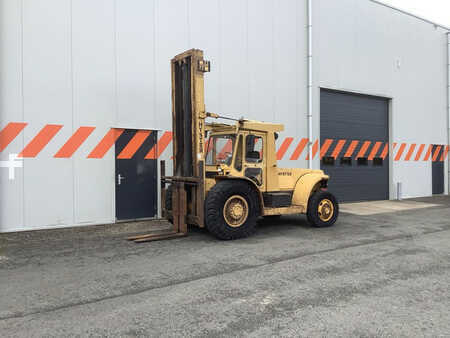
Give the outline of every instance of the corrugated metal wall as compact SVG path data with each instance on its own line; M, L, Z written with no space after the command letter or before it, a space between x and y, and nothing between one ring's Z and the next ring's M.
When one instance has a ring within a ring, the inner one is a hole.
M392 99L390 110L390 142L398 142L436 144L448 144L446 101L446 59L445 30L429 23L370 1L348 0L333 1L325 0L314 0L314 17L315 27L314 44L316 88L321 87L384 97ZM397 182L402 182L403 198L432 195L431 161L410 162L404 161L391 162L390 197L395 199ZM315 95L316 108L320 105L320 92L317 88ZM314 131L319 132L318 114Z
M206 102L207 110L255 119L286 123L286 136L306 137L306 5L304 0L153 0L0 0L0 128L11 122L24 121L30 123L0 156L4 161L10 153L19 153L46 123L56 123L65 125L37 158L24 160L24 168L16 169L16 179L12 182L3 168L0 172L0 231L7 231L79 224L114 222L114 151L101 160L87 160L86 156L110 127L170 129L170 57L188 48L202 48L212 63L212 72L206 75ZM445 35L441 29L369 1L351 0L314 0L314 138L320 138L320 87L354 91L393 98L391 116L391 140L430 143L446 143L446 120ZM391 184L402 180L406 196L431 195L431 164L395 163L392 171ZM53 155L81 124L96 126L95 131L71 159L54 159ZM302 156L298 161L284 161L281 166L306 166ZM295 145L291 145L285 158L289 158ZM319 168L318 158L313 165Z
M39 0L0 0L0 110L0 128L12 121L24 121L29 123L25 130L0 156L0 160L7 159L8 153L17 153L48 123L64 124L63 128L35 159L25 159L24 168L16 170L16 180L9 181L6 169L0 172L0 231L7 231L79 224L114 222L114 159L112 150L101 160L85 159L87 155L110 127L170 129L170 58L189 48L202 48L212 63L212 71L206 77L206 103L208 110L256 119L288 123L286 133L304 135L306 70L305 66L306 46L304 1L250 0L246 1L194 0ZM53 155L80 125L91 125L97 128L71 159L54 159Z

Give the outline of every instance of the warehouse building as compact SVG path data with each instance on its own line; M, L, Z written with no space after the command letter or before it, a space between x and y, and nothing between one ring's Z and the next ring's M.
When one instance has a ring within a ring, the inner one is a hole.
M206 108L210 111L232 116L282 123L286 126L277 143L280 166L322 168L332 176L330 187L341 201L377 200L448 194L449 94L449 44L447 28L372 0L169 0L40 0L2 0L0 4L0 164L0 232L95 224L113 223L120 220L158 217L159 211L159 160L171 160L171 97L169 60L175 55L190 48L202 49L213 68L205 77Z

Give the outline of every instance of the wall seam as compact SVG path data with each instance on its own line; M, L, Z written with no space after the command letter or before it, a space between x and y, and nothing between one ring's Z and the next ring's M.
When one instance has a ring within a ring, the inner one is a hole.
M298 120L299 112L298 106L299 102L299 87L298 83L299 75L298 77L299 67L297 63L295 65L296 69L295 70L296 74L295 79L295 125L296 127L299 123L299 118ZM299 60L299 54L298 50L299 46L299 42L298 40L300 36L299 31L299 19L295 20L295 60ZM295 1L295 15L296 19L299 14L299 4L298 6L299 1ZM306 61L305 64L306 66Z
M21 88L22 110L22 123L25 119L25 110L24 79L24 0L21 0L20 7L20 12L21 40L20 44L21 48ZM25 158L22 162L23 165L22 170L22 226L25 227L26 218L25 191L25 171L26 167L25 162ZM25 133L23 132L21 136L22 138L22 145L25 146Z
M277 120L276 119L275 117L276 115L276 94L275 67L276 62L275 59L275 16L277 13L275 10L275 1L277 0L272 0L272 11L273 15L271 16L272 20L272 39L271 43L272 47L272 79L271 83L272 87L272 111L273 121Z
M245 112L246 115L251 113L251 90L250 92L251 84L250 86L251 80L250 62L249 57L249 0L246 0L245 5L246 16L245 25L245 41L246 45L245 48L246 56L247 84L247 112Z
M447 145L450 145L450 32L449 30L446 34L447 58L447 115ZM450 157L448 157L447 164L446 176L447 178L447 194L450 194L450 186L449 188L450 182L449 176L450 170Z
M114 0L113 5L113 33L114 65L114 95L115 121L114 125L118 125L117 124L119 120L118 95L118 55L117 31L118 33L117 24L117 0ZM115 153L114 153L112 173L112 178L111 182L112 186L112 194L111 202L112 206L111 211L111 218L113 223L117 222L116 221L116 178L116 170ZM114 152L115 150L115 144L114 146Z
M313 100L313 88L314 84L313 75L314 66L313 61L313 11L312 7L313 1L309 0L307 2L307 22L308 39L307 52L308 56L307 60L308 68L308 77L307 94L308 110L307 114L308 132L308 151L309 157L308 164L308 168L311 169L313 168L313 158L312 154L313 138L313 113L314 109Z
M113 35L114 33L114 89L115 95L114 93L115 119L116 123L114 124L117 124L118 118L118 85L118 67L117 38L117 0L114 0L113 5L114 9L113 13L114 30Z
M70 22L69 47L70 53L70 70L71 92L71 104L72 126L72 134L74 133L75 127L74 99L74 76L73 53L73 0L70 0L69 22ZM75 166L75 158L71 156L72 172L72 190L73 188L72 194L73 202L72 209L73 207L72 214L72 223L77 225L77 217L76 213L77 207L77 199L76 184L77 182Z
M218 70L219 89L218 96L218 107L219 111L223 111L222 106L222 92L223 88L222 79L222 62L223 64L222 57L223 44L222 39L222 26L221 5L221 1L219 0L218 3L218 19L219 23L218 28L219 52L219 61L220 59Z
M157 25L156 24L157 17L156 12L157 8L156 4L156 0L154 1L153 2L153 75L154 73L153 80L153 105L154 109L153 116L153 125L157 124L156 123L157 109L157 93L156 89L157 85L157 76L156 78L157 71L156 56L157 58L156 51L157 44L156 41L157 37L156 30Z
M153 105L154 109L153 116L153 125L156 125L157 107L157 93L156 88L157 84L156 75L157 70L156 59L156 48L157 44L156 42L157 36L156 32L157 26L156 22L157 18L156 9L157 8L156 4L156 0L153 3L153 75L154 73L153 80ZM156 215L158 218L162 218L161 197L160 199L161 193L161 185L157 183L157 211ZM160 165L161 161L159 158L157 161L157 182L160 182L161 173L160 172ZM156 136L156 146L157 148L158 133ZM170 107L171 112L173 107ZM153 131L157 133L159 131ZM158 124L158 128L160 127Z

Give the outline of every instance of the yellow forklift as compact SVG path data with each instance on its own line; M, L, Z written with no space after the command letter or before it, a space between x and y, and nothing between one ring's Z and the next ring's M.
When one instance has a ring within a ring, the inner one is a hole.
M173 167L173 176L165 176L165 163L161 160L161 200L163 216L173 223L173 230L167 233L142 235L129 238L137 243L178 237L187 235L187 224L206 228L219 239L228 240L246 237L255 232L258 217L274 217L291 214L306 214L310 224L316 227L328 227L336 222L340 210L335 196L327 191L328 176L321 170L279 168L277 164L275 143L279 132L284 130L284 125L241 119L233 119L206 112L204 101L204 73L210 71L210 62L203 59L203 54L201 50L192 49L176 56L171 60L172 82ZM233 123L206 123L207 119L233 120Z

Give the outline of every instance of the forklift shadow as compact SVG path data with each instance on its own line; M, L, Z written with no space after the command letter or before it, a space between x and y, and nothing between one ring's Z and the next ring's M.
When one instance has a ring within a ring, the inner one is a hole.
M272 238L276 237L285 238L300 236L310 236L309 233L317 232L317 228L310 225L307 220L306 216L298 214L300 215L284 215L277 218L264 218L262 217L258 219L256 233L249 239L258 242L264 242L268 238Z
M277 218L272 217L266 218L260 217L257 222L257 229L255 234L250 237L241 239L237 241L245 241L251 239L255 240L258 235L278 234L285 232L295 231L297 229L301 229L308 230L312 229L307 220L303 215L285 215L287 216L275 217ZM205 242L217 242L218 240L205 228L189 225L188 228L188 233L191 240ZM232 241L236 242L236 240Z
M288 229L293 227L298 228L298 227L306 229L310 229L311 227L308 222L306 218L302 215L284 215L286 216L274 217L262 217L258 219L258 227L261 229L269 229L273 228L275 231L280 230L280 227Z

